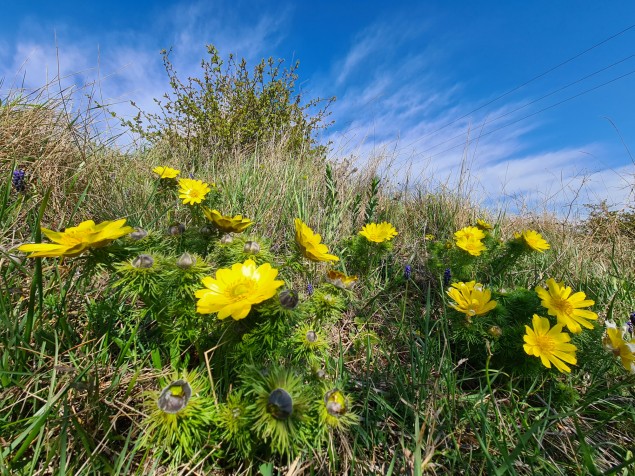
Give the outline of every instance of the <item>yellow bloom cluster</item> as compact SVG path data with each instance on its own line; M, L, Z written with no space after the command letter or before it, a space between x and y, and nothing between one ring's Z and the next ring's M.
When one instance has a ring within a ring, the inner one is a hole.
M547 290L540 286L534 288L541 300L541 305L547 309L550 316L555 316L558 322L569 329L573 334L582 332L581 326L590 329L594 327L588 320L598 320L598 315L591 311L582 308L594 305L595 301L586 299L585 292L580 292L572 293L571 287L564 285L564 282L557 283L553 278L547 280Z
M449 305L460 312L465 314L469 322L473 316L484 315L496 307L497 302L491 300L491 291L483 288L482 284L475 281L466 282L461 282L453 283L446 293L455 301Z
M378 223L369 223L363 227L359 234L364 237L369 241L379 243L381 243L385 241L389 241L397 235L398 233L392 224L386 222Z
M618 328L615 323L611 321L607 321L605 334L603 338L603 342L604 348L610 352L616 357L620 359L623 366L626 370L632 373L635 373L635 339L630 339L628 340L624 337L629 334L623 329Z
M454 235L456 246L474 256L478 256L487 249L481 240L485 237L485 233L480 228L469 226L456 231Z
M359 278L355 275L349 276L336 270L331 269L327 273L327 282L333 285L342 289L349 289Z
M134 228L125 225L126 218L114 221L105 221L97 225L93 220L82 221L78 226L66 228L63 232L56 232L42 227L41 231L54 243L34 243L21 245L18 250L29 253L28 258L43 257L74 257L91 248L97 248L105 246L114 240L133 232Z
M575 353L577 349L575 345L569 343L572 338L566 333L562 332L563 325L559 323L550 328L549 319L533 314L532 327L525 325L526 331L524 338L525 343L523 347L526 353L540 358L542 363L545 367L550 368L552 363L560 372L570 372L571 368L566 363L574 365L577 363Z
M559 283L550 277L547 281L547 290L540 286L536 287L535 291L541 299L541 305L547 309L549 316L556 316L557 322L551 329L548 319L537 315L533 316L533 329L526 325L525 343L524 348L526 353L540 358L543 364L548 368L553 364L561 372L568 372L572 371L565 363L576 365L575 352L578 348L569 343L572 338L561 330L565 327L574 334L582 332L582 327L593 329L593 324L589 321L598 319L597 314L584 308L593 305L595 301L586 299L585 293L581 292L573 293L571 287L565 286L563 281ZM611 331L605 345L614 345L619 354L626 348L622 349L616 335ZM536 240L535 245L544 248ZM534 231L528 235L530 240ZM529 241L525 238L529 247Z
M203 289L196 291L195 295L197 299L197 312L204 314L218 313L218 319L224 319L230 316L235 320L244 319L249 313L253 305L260 303L274 296L278 287L283 285L284 281L275 279L278 274L278 269L272 268L268 262L257 267L255 261L247 260L243 263L236 263L230 269L226 268L218 269L215 278L209 276L202 279Z
M186 178L178 180L179 188L179 198L181 198L184 204L188 204L192 205L201 203L205 197L211 190L210 185L209 184L200 180Z
M522 240L525 245L532 250L540 252L544 252L545 250L550 249L550 246L540 233L533 230L526 230L521 233L516 233L515 236L516 239Z
M207 220L211 222L218 228L224 232L229 233L241 233L246 230L249 226L253 225L253 221L243 217L242 215L237 215L233 217L223 215L217 210L211 210L207 208L202 209Z
M318 262L323 261L339 261L338 257L328 253L328 247L321 243L321 236L317 234L303 222L298 218L294 219L295 231L295 236L296 242L300 250L301 254L309 260Z
M166 166L156 166L152 171L157 174L158 174L160 179L173 179L177 177L180 173L180 171Z

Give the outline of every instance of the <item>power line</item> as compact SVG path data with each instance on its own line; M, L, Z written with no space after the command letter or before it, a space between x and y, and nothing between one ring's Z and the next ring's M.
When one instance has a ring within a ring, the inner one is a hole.
M565 60L553 67L545 71L489 101L479 106L475 109L458 118L457 118L433 131L426 134L403 148L409 147L429 136L436 133L449 126L492 104L497 101L541 78L598 47L619 36L632 29L635 28L635 23L616 33L579 53Z
M635 54L630 55L596 71L556 89L540 97L530 101L514 109L513 109L491 119L486 120L481 126L484 126L514 113L568 88L575 85L611 68L627 61L634 57L635 57ZM442 145L452 141L458 138L464 137L464 133L462 133L431 146L419 152L420 153L424 153L434 149ZM408 147L410 146L405 146L398 149L398 152Z
M426 157L429 158L427 159L436 157L459 147L468 145L475 140L478 140L483 137L487 136L526 119L553 108L588 93L619 80L630 75L635 74L635 70L633 70L620 76L574 95L530 114L487 132L480 134L478 138L473 139L469 139L465 142L446 149L431 156Z

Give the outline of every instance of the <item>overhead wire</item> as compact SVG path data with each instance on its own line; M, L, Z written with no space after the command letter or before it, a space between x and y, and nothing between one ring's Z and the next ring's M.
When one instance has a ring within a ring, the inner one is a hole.
M612 79L581 92L544 108L522 117L490 131L484 132L474 139L470 139L457 145L453 146L435 154L425 158L433 158L459 147L468 145L472 142L481 138L487 136L526 119L558 106L569 101L607 85L631 75L635 73L635 69L629 72Z
M635 28L635 23L618 32L565 60L543 72L535 76L519 85L514 87L491 100L486 102L469 112L447 123L432 131L425 134L401 149L407 148L419 142L427 137L440 131L482 109L517 91L535 81L591 51L621 35L634 28Z
M508 116L538 102L565 90L590 78L609 69L627 61L635 57L635 53L630 55L607 66L593 72L576 80L547 93L533 100L529 101L518 107L492 118L487 120L481 124L481 127L492 123L498 120ZM423 153L427 152L447 143L459 138L463 138L465 134L461 133L418 152ZM409 146L399 147L398 152L409 147Z

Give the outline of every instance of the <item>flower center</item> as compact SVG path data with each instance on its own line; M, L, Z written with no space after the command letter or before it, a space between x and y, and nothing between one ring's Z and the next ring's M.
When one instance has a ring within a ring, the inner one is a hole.
M553 298L552 303L553 307L558 311L566 315L571 315L573 311L573 307L569 301L565 299L559 298Z
M547 336L536 336L536 344L540 349L543 352L551 352L555 349L555 344L553 339Z
M249 292L252 288L253 287L251 282L241 282L237 284L231 289L231 293L233 297L241 297Z

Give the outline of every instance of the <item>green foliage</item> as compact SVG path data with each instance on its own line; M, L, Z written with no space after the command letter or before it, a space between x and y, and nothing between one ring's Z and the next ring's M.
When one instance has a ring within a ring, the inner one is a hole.
M225 171L203 156L174 149L173 165L191 163L220 186L203 203L252 217L257 224L245 235L222 236L205 221L199 207L176 204L176 181L156 180L147 169L166 151L159 147L104 164L105 182L118 190L100 202L97 193L48 219L49 196L30 189L18 195L10 189L10 176L3 173L0 275L0 475L9 474L221 474L290 473L300 468L311 474L630 474L635 467L631 445L635 432L634 377L615 354L603 348L604 327L600 321L572 337L578 359L570 374L549 369L523 349L525 330L535 312L549 317L535 289L552 276L595 300L594 311L623 325L635 308L633 251L623 232L598 240L587 230L526 218L500 219L483 239L486 250L474 257L456 246L452 233L481 213L450 196L422 191L396 198L385 194L378 177L344 175L337 165L259 153L240 156ZM254 305L243 319L198 313L196 292L202 288L202 280L249 258L274 266L284 283L271 298ZM72 258L23 260L14 248L22 241L41 241L40 224L58 229L75 224L86 206L108 218L128 217L128 223L146 230ZM352 286L341 286L326 263L309 262L293 253L293 218L308 218L339 258L335 268L359 278ZM479 281L498 305L478 316L452 309L443 277L449 267L453 281ZM400 233L390 242L371 243L357 233L363 220L389 220ZM169 414L158 398L179 381L187 381L194 391L186 407ZM553 248L540 254L513 233L522 229L541 227Z
M364 214L364 223L367 224L373 221L375 218L376 209L378 205L380 179L377 177L373 177L371 181L370 186L368 190L368 194L366 206Z
M172 91L161 99L154 100L160 108L160 113L145 112L140 109L133 121L123 121L130 129L154 144L166 142L173 146L181 147L194 157L201 153L211 153L221 162L224 155L239 150L253 150L260 144L277 141L285 144L290 153L308 149L321 150L314 137L315 132L326 126L327 109L334 99L307 99L297 85L299 62L283 69L283 60L263 59L250 71L244 58L239 61L231 53L226 62L222 60L218 51L213 45L207 45L209 58L201 60L202 77L180 78L169 56L170 51L162 51L164 65Z
M195 453L204 450L218 452L218 447L214 448L212 443L218 440L218 436L215 425L217 411L213 401L209 396L209 385L205 378L200 376L195 372L190 372L183 375L173 374L170 381L162 381L162 392L149 392L146 397L145 405L147 416L143 422L143 432L140 442L141 446L164 452L166 460L177 465L185 459L191 459ZM181 410L177 412L166 412L161 406L161 396L169 393L172 382L185 382L191 394Z

